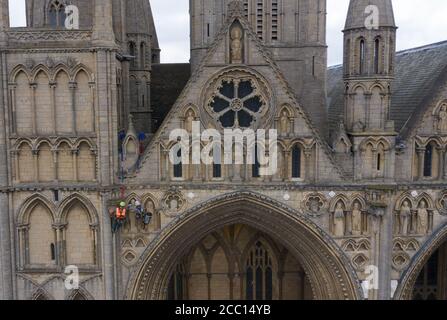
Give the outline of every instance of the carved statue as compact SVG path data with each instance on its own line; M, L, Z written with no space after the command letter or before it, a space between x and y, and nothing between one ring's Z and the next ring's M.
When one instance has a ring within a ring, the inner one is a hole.
M242 63L242 35L243 37L242 29L238 26L237 25L232 28L231 33L231 59L232 63Z
M289 118L287 110L284 109L281 114L280 121L280 131L281 133L286 135L289 134Z
M422 200L419 205L419 207L417 211L417 230L419 234L426 234L428 231L428 225L429 215L427 207L427 204L425 200Z
M362 212L360 206L360 205L357 201L356 203L355 201L352 213L352 231L353 235L361 235L362 233Z
M345 234L345 214L344 210L343 205L340 201L336 207L334 214L334 235L338 237L343 237Z
M195 118L193 110L189 109L191 110L188 110L185 120L185 130L188 132L192 132L193 123L195 120Z
M404 201L404 202L399 213L399 226L400 228L399 233L403 235L407 235L409 230L409 220L411 216L411 207L409 202L408 201Z
M447 132L447 105L442 105L439 114L438 130L442 132Z

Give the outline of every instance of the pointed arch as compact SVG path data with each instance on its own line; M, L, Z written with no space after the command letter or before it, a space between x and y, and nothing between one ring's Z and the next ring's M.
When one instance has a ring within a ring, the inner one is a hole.
M329 211L331 212L335 212L337 205L340 202L342 202L344 206L344 210L347 211L350 207L352 202L348 199L348 197L342 194L339 194L331 200L329 207Z
M42 288L39 287L39 288L35 290L33 294L31 296L31 300L37 301L41 301L54 300L54 299L47 291Z
M321 230L305 215L274 200L252 192L237 191L232 193L217 197L188 210L169 225L160 233L148 247L130 279L126 297L130 299L163 299L169 278L173 271L179 256L190 250L192 243L197 243L208 234L223 226L239 223L248 225L273 237L279 236L283 244L294 256L302 257L303 268L308 276L315 299L357 299L362 297L362 292L354 270L344 254L331 237ZM328 247L333 248L337 253L323 249ZM275 232L268 226L275 226ZM296 234L299 238L295 238L291 233ZM318 271L314 268L318 264Z
M74 99L68 98L73 96L73 83L69 73L64 67L57 68L54 74L55 92L55 105L57 106L56 111L56 130L58 134L70 134L74 132L74 119L73 108L72 103Z
M52 223L56 222L57 217L56 212L56 208L52 202L47 198L41 194L35 194L30 197L26 199L20 208L17 217L17 225L29 224L29 217L31 212L36 205L40 204L47 208L50 215L51 213Z
M85 208L89 218L89 223L96 226L99 222L97 211L95 207L89 199L82 195L78 193L74 193L67 197L60 203L58 211L58 215L60 222L64 224L67 223L67 214L69 210L74 204L79 203Z

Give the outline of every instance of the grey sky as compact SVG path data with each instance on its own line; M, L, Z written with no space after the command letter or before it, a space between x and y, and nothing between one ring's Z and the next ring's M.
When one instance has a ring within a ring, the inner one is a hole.
M440 41L447 40L447 20L444 15L447 11L447 0L393 0L397 24L399 25L397 46L399 50L423 45ZM162 62L187 62L189 58L189 0L150 0L153 10L162 52ZM328 0L328 33L327 40L329 48L329 65L337 64L342 61L342 33L349 0ZM10 0L11 12L11 23L15 26L24 24L24 0Z

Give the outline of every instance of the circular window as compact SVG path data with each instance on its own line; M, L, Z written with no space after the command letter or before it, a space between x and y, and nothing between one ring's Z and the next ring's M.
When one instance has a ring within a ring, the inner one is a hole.
M263 113L266 106L266 100L259 91L253 79L247 78L225 78L219 82L209 101L208 107L215 119L225 128L249 128L258 120L259 116Z

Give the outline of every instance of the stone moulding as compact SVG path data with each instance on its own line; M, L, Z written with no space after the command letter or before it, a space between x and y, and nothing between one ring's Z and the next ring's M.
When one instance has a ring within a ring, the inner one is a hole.
M91 40L92 36L92 32L87 30L27 30L19 31L11 31L7 33L9 41L27 42L34 41L52 41L87 40Z
M284 240L295 254L308 258L311 262L305 262L306 269L310 274L312 291L317 299L362 299L362 293L357 275L348 259L343 252L330 237L305 215L279 202L264 195L248 191L235 191L206 201L199 205L186 211L175 219L166 227L157 236L149 245L133 269L133 273L128 282L126 298L139 300L150 299L164 299L165 290L171 269L179 255L187 249L188 243L194 242L211 231L224 225L236 223L245 223L253 226L264 232L269 232ZM286 216L288 220L283 223L277 223ZM334 282L328 280L333 278L337 280ZM189 230L196 230L192 234ZM317 262L322 262L320 267Z

